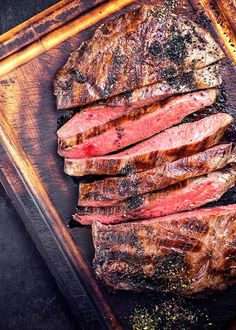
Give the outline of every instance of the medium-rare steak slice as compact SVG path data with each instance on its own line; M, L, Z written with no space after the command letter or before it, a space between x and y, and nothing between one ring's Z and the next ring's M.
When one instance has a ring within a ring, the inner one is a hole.
M174 94L187 93L195 90L199 90L216 87L220 85L222 81L220 73L220 66L218 63L213 65L196 70L192 72L185 73L179 76L175 77L170 77L165 81L159 82L146 86L141 87L132 91L129 91L113 97L109 98L105 101L106 106L123 106L135 108L142 107L153 103L174 95Z
M216 64L209 67L203 68L191 73L186 74L183 76L169 79L166 81L141 88L129 93L122 94L107 100L106 105L101 104L91 107L89 107L77 113L64 125L57 132L58 138L62 140L92 128L108 122L130 111L133 109L151 104L176 94L185 93L197 90L216 87L221 84L221 77L219 71L219 64Z
M144 5L137 10L126 14L114 20L108 22L97 29L93 37L82 44L70 57L67 63L58 73L54 82L54 90L57 97L57 107L61 109L84 105L150 84L200 68L205 67L216 62L224 57L223 52L208 32L203 29L186 17L172 15L162 22L156 14L159 7L151 5Z
M161 218L143 221L126 223L115 225L103 225L97 222L93 224L93 240L95 248L94 269L100 280L109 288L115 290L132 290L136 291L149 290L172 292L182 295L188 296L206 291L223 290L232 284L236 283L236 242L235 238L236 228L236 205L230 205L219 207L202 209L168 216Z
M205 91L196 92L172 98L167 101L131 111L106 123L78 133L70 137L63 139L59 139L58 144L58 153L62 156L68 158L82 158L103 155L116 151L150 137L168 128L181 122L186 116L203 108L212 105L215 101L217 94L215 89L203 90Z
M123 106L113 107L107 107L95 106L93 107L87 108L77 113L57 131L58 140L59 139L62 141L66 139L76 135L84 132L90 129L106 123L116 118L121 116L126 113L133 110L131 108L127 108Z
M221 169L229 163L236 161L236 149L232 150L232 144L223 144L211 148L207 150L162 166L142 172L134 173L124 177L120 177L108 178L90 183L80 183L79 203L78 204L82 206L105 206L114 204L119 200L123 200L130 197L154 191L159 190L187 179L204 175L211 172Z
M118 202L114 206L100 207L85 207L79 206L76 213L73 218L83 224L91 224L95 221L108 224L130 221L136 219L149 219L158 217L183 211L197 208L212 201L216 201L228 190L235 184L236 176L236 170L233 168L229 168L217 171L198 178L195 178L184 181L160 191L135 196L124 201Z
M204 150L219 142L225 131L232 122L233 118L227 114L223 113L218 113L192 123L186 123L169 129L128 149L116 154L107 156L84 159L65 159L65 165L64 169L67 174L74 176L81 176L91 174L105 174L112 175L121 174L126 175L133 172L141 171L156 167L181 158L189 156L201 150Z

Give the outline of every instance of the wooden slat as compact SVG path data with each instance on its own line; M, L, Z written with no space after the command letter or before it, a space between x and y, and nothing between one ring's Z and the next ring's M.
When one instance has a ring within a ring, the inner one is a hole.
M64 41L74 36L84 30L94 25L109 16L117 12L135 1L136 0L113 0L92 10L86 14L76 19L71 22L64 25L53 31L41 38L41 40L35 42L19 51L0 61L0 77L1 77L45 52L55 47Z
M49 8L11 30L0 36L0 60L18 51L24 47L30 44L39 40L40 38L72 20L81 14L90 9L98 4L103 2L103 0L82 1L80 0L62 0L53 6Z
M92 270L92 264L93 252L91 234L88 228L78 228L70 229L66 228L68 217L75 211L78 189L63 173L63 165L56 153L56 125L57 115L52 87L52 82L56 73L68 59L69 54L81 44L91 34L93 29L77 35L77 33L96 23L125 6L135 1L113 1L109 4L120 4L120 7L108 8L107 4L99 8L106 8L101 14L98 7L92 12L76 19L42 37L42 41L38 39L32 45L24 48L1 62L0 67L5 63L5 72L10 71L14 68L18 68L4 77L0 82L0 114L5 116L6 120L1 116L0 120L3 129L0 134L0 179L36 244L48 266L55 277L63 293L68 300L75 314L81 321L85 329L101 329L105 328L120 329L118 322L102 295L103 290L95 280ZM131 293L117 293L116 295L106 292L108 300L119 317L131 327L129 320L136 305L148 307L151 302L150 295L135 295ZM235 116L235 98L234 77L230 66L230 71L224 72L231 105L226 110ZM164 298L160 292L155 298L155 306ZM186 4L186 12L192 17L195 13ZM16 67L28 61L21 69ZM233 127L229 135L235 132ZM229 317L225 311L225 320ZM83 17L87 17L86 23Z
M1 158L0 171L0 178L4 186L12 201L14 196L18 196L15 200L15 206L17 210L21 214L26 226L34 240L36 245L44 257L47 264L57 281L77 317L83 320L92 329L103 329L105 325L107 329L112 329L123 330L100 290L93 275L84 258L82 252L76 244L61 219L45 189L38 174L25 153L16 139L9 124L3 115L0 116L0 154ZM78 275L82 280L79 286ZM45 252L45 245L49 248ZM84 309L85 313L80 312Z
M221 9L221 2L217 0L200 0L200 2L204 9L206 14L208 15L214 26L216 31L218 34L224 46L226 51L229 55L235 64L236 64L236 36L228 18L229 15L227 14L225 10Z
M219 8L231 25L231 26L235 33L236 33L236 0L217 0Z

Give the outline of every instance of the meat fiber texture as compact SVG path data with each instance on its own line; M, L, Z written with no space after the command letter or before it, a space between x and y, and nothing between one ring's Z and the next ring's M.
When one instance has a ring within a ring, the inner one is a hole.
M70 57L67 63L58 73L54 82L54 91L57 98L57 108L62 109L85 105L145 86L201 68L208 66L218 61L224 57L223 52L208 32L203 29L186 17L171 15L164 21L160 21L157 14L158 7L151 5L144 5L135 11L129 12L122 16L106 23L97 29L93 37L82 44Z
M166 80L159 82L146 86L141 87L132 91L128 91L113 97L106 99L104 106L109 106L116 107L123 106L135 108L146 106L152 104L156 102L172 96L176 94L186 93L204 89L213 88L219 86L222 82L220 71L220 64L218 63L213 65L212 65L174 77L171 76ZM100 102L101 107L102 106L103 102Z
M215 102L217 94L217 90L213 89L186 94L171 99L167 101L131 111L104 124L92 128L67 138L58 141L58 152L61 156L69 158L81 158L104 155L122 149L152 136L168 128L181 122L186 116L203 108L211 105Z
M126 175L133 172L137 172L160 166L181 158L189 156L199 151L204 150L218 143L225 131L233 121L232 117L225 113L219 113L207 117L192 123L187 123L171 128L119 153L112 155L81 159L65 159L65 165L64 169L67 174L74 176L81 176L91 174L102 174L115 175L119 174Z
M95 249L94 268L99 279L108 287L113 290L128 290L139 291L146 290L172 292L185 296L189 296L211 291L221 291L236 282L236 242L235 238L236 226L236 205L228 205L219 207L196 210L144 221L125 223L114 225L103 225L97 222L93 224L92 230Z
M112 206L102 207L86 207L78 206L77 211L73 218L83 224L91 224L95 221L107 224L117 223L139 219L149 219L197 208L202 206L210 202L217 200L235 184L236 177L236 173L235 169L230 167L229 169L225 169L208 174L200 177L187 180L157 192L139 195L121 202L119 202Z
M79 200L78 205L85 206L104 206L116 204L117 201L126 199L130 197L158 190L162 189L187 179L200 176L223 168L228 164L236 161L236 151L232 149L232 144L221 144L189 157L185 157L181 159L165 165L157 167L153 169L128 175L129 176L108 178L90 183L81 183L80 185Z
M219 86L222 82L218 63L209 67L203 68L176 78L171 78L167 81L162 82L143 87L132 92L125 93L106 100L106 104L102 104L91 106L77 113L61 128L57 132L58 138L62 140L80 133L84 132L89 129L99 126L108 122L124 114L129 112L133 109L149 105L170 96L177 94L190 92L196 90L205 89Z

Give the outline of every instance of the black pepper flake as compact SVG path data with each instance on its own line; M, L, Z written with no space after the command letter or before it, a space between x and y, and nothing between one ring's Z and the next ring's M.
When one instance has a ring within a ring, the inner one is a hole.
M162 47L159 42L156 41L152 43L148 50L151 55L155 57L157 57L161 55L163 51Z
M161 72L161 77L164 79L168 79L174 77L172 76L176 76L177 72L176 68L172 66L173 67L170 67L166 69L162 69Z
M201 319L201 324L204 324L203 328L207 328L213 325L210 321L209 316L206 309L204 308L199 309L191 303L180 297L173 297L171 298L165 297L165 300L155 305L151 308L141 307L136 307L130 318L133 330L157 330L161 329L166 330L173 330L171 329L179 330L186 329L190 330L199 328L199 319Z
M166 56L173 62L178 65L182 64L187 55L186 50L186 41L185 37L181 35L179 31L177 31L177 32L173 34L172 38L170 38L166 45L165 52Z
M77 82L83 84L84 82L85 84L87 80L86 78L81 72L77 70L73 70L72 73L74 77Z
M174 87L179 90L186 88L186 87L192 89L196 87L196 84L193 71L188 73L184 73L182 76L178 77L172 77L167 79L168 84L173 87Z
M129 163L123 167L120 172L121 175L127 175L133 172L133 167L131 163Z
M222 111L226 110L228 101L228 95L225 83L222 83L220 87L219 95L218 96L214 105L214 106L217 110Z
M119 95L127 99L131 98L132 96L132 92L131 91L127 91Z
M116 67L124 63L126 59L126 56L125 55L120 53L119 51L115 51L115 52L112 58L112 62L113 66L117 66Z
M108 87L101 91L101 93L102 97L106 99L107 98L108 98L111 92L111 88L109 85Z
M163 0L163 5L154 7L151 13L158 21L158 22L162 22L166 21L171 14L172 14L179 4L179 1L177 0Z
M127 200L127 211L130 211L138 208L143 205L144 201L144 197L141 195L137 195L132 197Z
M108 76L107 81L107 87L103 90L101 91L102 97L107 98L109 97L112 91L112 90L117 82L117 78L114 76Z
M117 81L116 77L112 76L109 76L107 80L109 85L112 85L116 83Z

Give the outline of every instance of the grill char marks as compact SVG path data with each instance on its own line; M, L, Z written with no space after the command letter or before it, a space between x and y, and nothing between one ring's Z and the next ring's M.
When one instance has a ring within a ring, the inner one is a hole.
M79 205L84 206L105 206L114 204L119 200L123 200L129 197L162 189L192 177L196 177L215 171L224 167L231 162L235 162L236 160L235 149L232 153L232 144L228 144L224 145L219 145L189 157L180 159L176 161L147 171L131 174L125 177L121 177L109 178L91 183L80 184Z
M157 219L113 225L103 225L97 222L92 225L95 250L94 267L98 278L109 288L115 290L132 290L136 291L149 290L172 292L186 296L213 290L223 290L228 286L235 283L236 249L235 235L236 225L236 205L204 209L172 215Z
M65 172L70 175L75 176L81 176L89 174L103 174L114 175L119 174L126 175L133 172L137 172L153 168L181 158L189 156L199 151L204 150L218 143L225 131L232 122L233 118L225 113L219 113L193 123L187 123L169 129L142 142L135 146L114 155L84 159L65 159Z
M218 86L222 83L220 72L220 68L219 64L215 64L192 72L186 73L176 77L170 76L166 76L166 80L136 89L131 92L127 92L110 98L105 101L105 105L115 107L119 106L123 106L135 108L146 106L171 96L175 94L186 93L196 90L200 90L209 88L213 88ZM101 101L101 107L103 104Z
M138 195L116 204L112 206L102 207L85 207L79 206L76 213L73 218L83 224L91 224L95 221L108 224L116 223L138 219L148 219L158 217L183 211L197 208L212 201L216 201L235 184L236 176L236 172L233 167L230 167L221 171L217 171L201 177L187 180L157 192Z
M81 134L93 128L106 123L132 110L122 106L114 108L108 107L107 106L101 107L95 106L83 110L77 113L58 130L57 134L59 141L64 141L78 134Z
M217 90L213 89L187 94L171 99L167 101L131 111L100 125L93 127L81 132L80 125L78 133L64 139L59 139L58 147L58 151L61 156L69 158L80 158L103 155L113 152L138 142L181 122L186 116L195 112L205 107L212 105L216 99L217 94Z
M91 39L83 43L81 47L73 53L66 64L58 73L54 82L54 90L57 97L57 108L62 109L85 105L102 99L164 80L166 76L177 76L214 63L224 57L223 52L208 33L183 16L178 16L177 20L174 14L161 23L153 13L156 6L143 6L137 10L126 14L99 27Z

